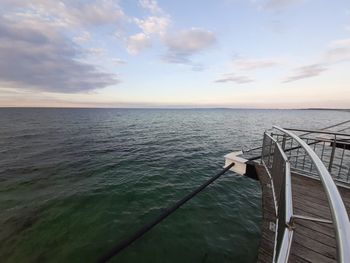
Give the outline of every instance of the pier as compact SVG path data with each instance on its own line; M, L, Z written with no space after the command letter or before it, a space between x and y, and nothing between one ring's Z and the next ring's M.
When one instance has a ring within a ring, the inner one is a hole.
M350 171L349 134L315 131L306 131L314 136L297 135L289 130L275 127L271 132L265 132L262 153L261 161L253 164L262 188L262 199L263 219L261 227L261 238L258 256L258 262L350 262L350 225L349 221L350 207ZM326 137L314 135L322 132ZM296 130L304 132L305 130Z
M293 240L290 251L289 262L337 262L336 249L336 242L333 223L327 222L320 222L309 220L296 219L294 222L294 233ZM304 215L311 218L320 218L331 221L330 207L327 204L327 198L322 190L322 186L319 181L296 173L292 173L292 182L293 208L296 213ZM273 262L274 243L275 233L274 229L269 226L277 220L274 210L273 196L269 177L265 169L262 165L256 165L256 168L262 188L263 202L262 200L263 214L263 219L261 241L259 251L258 262ZM350 189L342 187L338 187L348 213L350 215Z

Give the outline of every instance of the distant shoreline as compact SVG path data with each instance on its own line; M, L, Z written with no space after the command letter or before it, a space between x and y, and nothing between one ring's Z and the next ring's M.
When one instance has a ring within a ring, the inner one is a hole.
M307 108L303 109L299 109L302 110L322 110L337 111L341 111L350 112L350 109L344 109L328 108Z
M4 107L0 106L0 109L123 109L127 110L128 109L151 110L204 110L208 109L219 110L313 110L334 111L339 111L350 112L350 109L325 108L248 108L214 107L26 107L10 106L6 106Z

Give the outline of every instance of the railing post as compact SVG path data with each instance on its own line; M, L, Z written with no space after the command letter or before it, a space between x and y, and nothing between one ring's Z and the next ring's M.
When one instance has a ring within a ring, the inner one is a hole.
M263 164L264 155L265 145L266 131L264 132L263 141L262 147L261 158L261 162L259 163Z
M271 140L269 144L269 148L268 161L267 165L270 169L271 157L272 147L273 141Z
M285 134L283 134L282 147L283 150L285 150L286 137Z
M333 143L332 150L330 158L329 166L328 169L329 173L331 173L333 162L335 153L336 145L336 135L334 135L334 139Z

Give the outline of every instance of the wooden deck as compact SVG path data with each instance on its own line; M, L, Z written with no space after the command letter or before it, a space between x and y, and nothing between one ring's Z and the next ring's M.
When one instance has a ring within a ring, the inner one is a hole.
M336 244L334 228L332 224L320 223L307 220L295 219L295 227L289 262L336 262ZM294 214L299 215L331 220L331 215L327 200L320 181L297 174L292 173L292 189ZM262 205L263 211L262 234L261 238L258 258L258 262L272 262L274 247L275 232L271 229L270 224L275 222L276 219L272 194L272 190L270 186L270 179L263 166L255 165L262 189ZM338 187L349 215L350 213L350 189Z

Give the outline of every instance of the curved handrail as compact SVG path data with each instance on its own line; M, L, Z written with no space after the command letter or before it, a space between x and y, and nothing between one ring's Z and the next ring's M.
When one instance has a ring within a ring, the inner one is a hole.
M312 149L308 146L309 145L296 135L291 132L277 126L272 126L276 129L288 135L298 142L301 147L304 148L305 152L307 153L314 164L319 174L322 183L325 190L328 201L330 205L330 209L334 226L335 224L335 231L337 243L337 248L338 258L339 262L350 262L350 224L348 215L344 204L336 185L327 169L323 163Z

